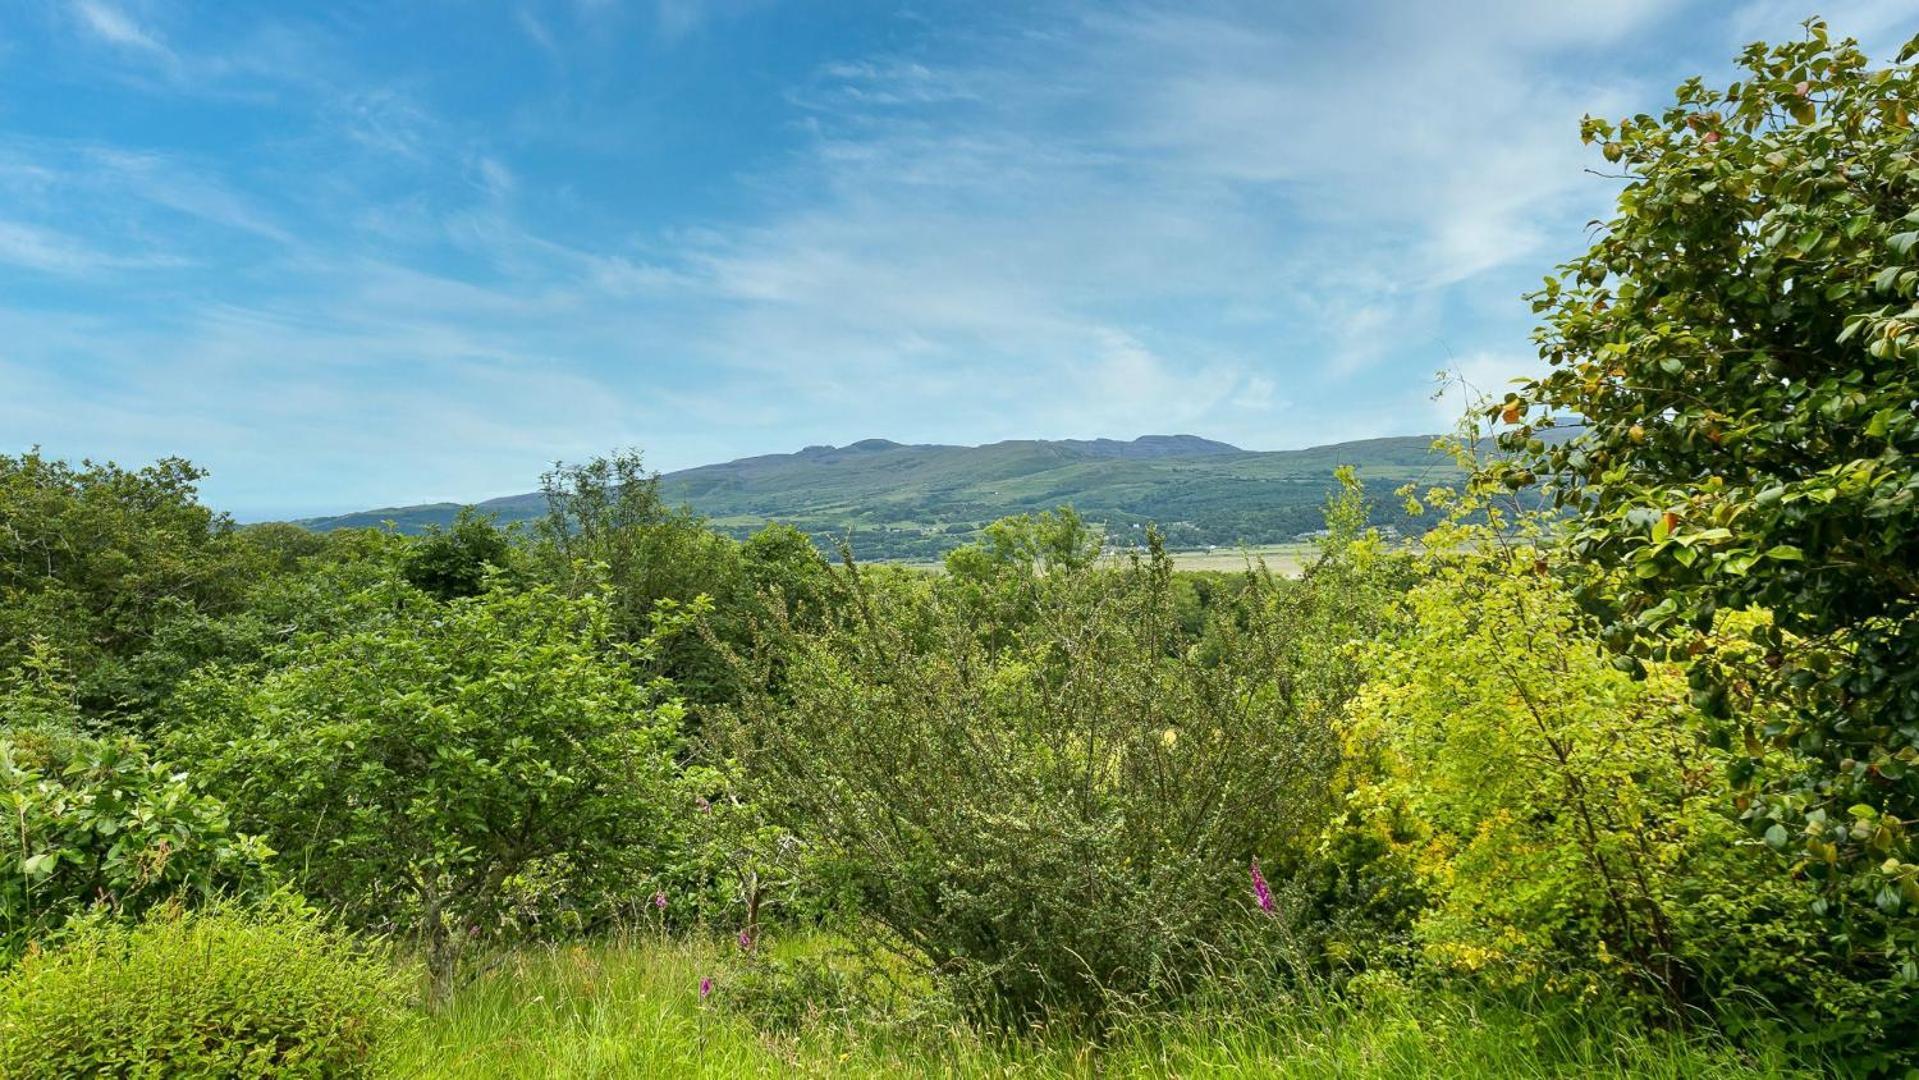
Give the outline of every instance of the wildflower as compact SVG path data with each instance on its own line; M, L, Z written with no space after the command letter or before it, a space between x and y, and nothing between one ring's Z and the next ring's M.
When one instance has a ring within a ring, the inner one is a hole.
M710 976L701 978L699 989L700 998L704 1001L710 994L713 988L713 981Z
M1274 898L1268 884L1261 871L1257 857L1253 857L1250 869L1252 884L1258 905L1264 911L1270 913L1274 910L1275 904Z
M750 929L743 929L738 935L737 940L741 948L745 950L752 950L754 943L754 938Z
M660 890L653 895L652 902L656 909L663 911L667 906L667 897L664 891Z

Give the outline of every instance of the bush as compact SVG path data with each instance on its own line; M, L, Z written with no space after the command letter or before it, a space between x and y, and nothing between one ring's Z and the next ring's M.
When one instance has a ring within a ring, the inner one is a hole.
M0 801L12 819L0 833L0 860L13 872L0 877L0 954L10 954L94 904L121 914L137 914L155 903L183 894L207 897L225 888L249 886L264 881L265 844L232 828L225 807L129 738L41 742L0 736Z
M1212 627L1206 651L1181 630L1169 560L1156 546L1149 557L1103 564L1070 516L997 524L981 545L957 553L946 577L897 580L881 589L854 567L840 576L851 601L823 633L774 635L740 708L719 726L725 746L763 787L767 807L815 846L814 857L849 868L872 935L938 977L975 1016L1007 1024L1101 1022L1116 1005L1163 1007L1199 988L1211 973L1267 955L1286 927L1256 908L1248 868L1255 855L1279 863L1321 827L1337 743L1330 730L1351 684L1326 642L1353 635L1368 592L1355 562L1370 556L1365 544L1320 565L1301 583L1254 574Z
M69 918L95 905L128 916L176 896L207 897L219 891L263 885L269 850L261 840L233 828L225 806L168 763L154 760L145 746L129 736L92 738L75 732L79 718L72 691L57 663L35 642L25 664L0 681L0 805L8 818L0 837L0 923L0 957L12 956L29 942L58 930Z
M21 663L35 638L45 638L75 671L75 697L89 720L127 722L163 697L169 686L148 681L134 665L163 625L184 615L232 611L257 575L256 557L235 539L232 523L197 502L196 484L205 474L181 459L167 458L137 472L88 461L77 467L32 452L0 459L0 590L0 672Z
M1490 407L1510 427L1500 441L1518 456L1497 470L1512 485L1549 481L1568 518L1568 549L1593 571L1585 595L1625 662L1674 660L1687 667L1701 709L1738 722L1740 808L1752 834L1803 858L1803 871L1826 886L1822 907L1858 978L1879 980L1884 998L1910 1000L1919 981L1919 607L1919 322L1919 175L1912 124L1919 107L1919 36L1883 68L1814 19L1802 41L1746 49L1740 79L1722 91L1690 79L1663 113L1583 126L1628 181L1593 244L1534 295L1540 351L1553 369ZM1763 608L1771 618L1752 625L1755 663L1732 663L1702 642L1718 612ZM1541 429L1569 421L1581 428L1577 439L1540 439ZM1787 707L1758 716L1753 698L1772 698Z
M611 611L597 596L565 597L548 587L492 591L442 604L396 579L373 587L387 605L383 619L335 636L298 642L299 663L261 675L250 668L202 670L173 703L172 746L226 796L245 825L268 836L304 894L332 905L355 927L408 930L421 938L439 996L450 990L461 945L517 929L508 919L523 875L564 869L566 891L600 896L635 885L655 868L670 816L680 808L672 757L681 711L660 686L639 687L630 678L636 650L612 640Z
M1714 726L1692 706L1685 678L1672 664L1647 665L1638 679L1618 668L1538 551L1495 533L1446 527L1427 537L1426 579L1406 594L1402 621L1369 649L1373 678L1355 702L1348 734L1348 764L1358 779L1339 853L1352 852L1355 834L1372 838L1377 861L1405 868L1416 904L1412 925L1425 961L1441 974L1578 1002L1600 1000L1677 1016L1702 1012L1743 1027L1755 1012L1791 1023L1796 1041L1860 1059L1899 1053L1904 1005L1846 977L1844 939L1835 939L1811 912L1817 889L1736 821L1727 749L1714 745Z
M0 985L0 1074L12 1078L129 1075L177 1077L352 1076L370 1074L381 1043L407 1023L403 992L407 979L385 961L287 901L254 911L222 906L191 915L171 906L130 927L99 920L85 922L57 951L29 953Z

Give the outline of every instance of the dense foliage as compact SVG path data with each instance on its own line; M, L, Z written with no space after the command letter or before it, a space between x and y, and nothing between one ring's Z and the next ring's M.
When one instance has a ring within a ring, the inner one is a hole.
M1566 541L1587 603L1629 665L1671 658L1688 667L1699 707L1718 721L1718 736L1741 751L1739 802L1753 831L1795 858L1793 869L1826 884L1827 933L1842 944L1843 963L1886 981L1886 993L1911 997L1919 977L1919 663L1919 273L1919 69L1910 66L1919 38L1905 48L1898 66L1875 70L1854 43L1835 41L1817 20L1803 42L1746 50L1744 79L1720 91L1691 80L1664 114L1585 125L1629 181L1596 243L1533 298L1545 319L1538 341L1553 370L1493 407L1513 428L1502 441L1522 457L1500 471L1513 485L1546 481L1571 517ZM1728 612L1765 612L1740 624L1755 648L1726 652L1710 640ZM1535 434L1573 422L1582 437L1546 445Z
M380 1048L407 1025L405 979L384 957L327 926L312 913L283 900L253 911L217 906L198 913L166 908L129 927L95 919L80 925L55 951L31 953L0 979L0 1075L21 1079L81 1076L248 1077L346 1077L372 1075Z
M1258 939L1283 934L1248 885L1254 858L1299 847L1323 822L1336 745L1331 733L1347 684L1327 677L1316 650L1329 636L1351 634L1358 573L1345 549L1294 584L1256 573L1212 622L1204 651L1180 627L1169 561L1161 550L1111 566L1097 562L1098 539L1069 514L1001 523L983 544L954 553L946 575L876 583L849 565L842 587L853 599L823 632L775 637L746 682L759 688L730 719L727 743L785 822L850 869L860 911L885 931L884 940L948 980L976 1011L1012 1021L1096 1019L1114 1004L1173 1000L1226 969L1271 959Z
M1536 987L1580 1001L1611 1001L1660 1013L1716 1011L1729 1026L1748 1023L1747 1008L1790 1015L1795 1039L1858 1054L1903 1043L1911 1021L1905 1005L1848 976L1845 947L1820 926L1813 884L1788 872L1787 860L1741 827L1732 797L1731 752L1716 744L1676 665L1652 664L1637 679L1619 669L1565 590L1540 561L1534 520L1504 530L1453 523L1430 532L1419 584L1406 594L1391 628L1366 649L1372 676L1353 708L1346 735L1350 787L1344 828L1375 841L1381 863L1403 867L1405 887L1419 897L1410 926L1424 963L1502 988Z
M294 642L299 661L264 673L246 667L209 669L181 691L169 746L230 798L246 826L268 835L305 890L364 926L398 926L419 935L439 993L450 989L455 959L464 941L502 929L513 880L544 864L564 858L563 886L576 896L646 871L675 802L670 764L680 706L631 679L629 650L613 638L613 614L597 596L568 598L545 586L436 603L398 580L377 585L385 609L372 624L324 640Z
M140 662L168 621L191 613L227 611L236 605L250 575L250 548L237 541L230 522L196 502L193 486L203 474L184 460L167 459L135 472L89 462L78 468L31 451L17 458L0 455L0 613L0 672L19 665L34 640L46 640L76 678L75 696L88 716L121 716L153 705L169 688Z

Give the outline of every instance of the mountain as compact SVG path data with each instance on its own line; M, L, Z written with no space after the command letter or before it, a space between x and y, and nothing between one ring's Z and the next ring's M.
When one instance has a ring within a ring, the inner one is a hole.
M771 520L792 523L826 543L850 532L856 552L874 559L932 557L964 541L980 526L1002 516L1071 505L1118 537L1157 523L1172 547L1273 543L1316 529L1338 466L1353 465L1376 497L1380 524L1398 524L1399 512L1389 493L1402 483L1450 476L1451 462L1431 450L1431 437L1380 438L1291 451L1255 452L1191 435L1158 435L1122 440L1014 440L973 447L864 440L844 446L809 446L795 453L757 456L664 474L661 493L670 503L689 505L722 531L743 537ZM390 523L406 533L453 521L461 504L437 503L375 510L300 522L318 531ZM540 494L492 499L477 506L504 523L536 518L545 508Z

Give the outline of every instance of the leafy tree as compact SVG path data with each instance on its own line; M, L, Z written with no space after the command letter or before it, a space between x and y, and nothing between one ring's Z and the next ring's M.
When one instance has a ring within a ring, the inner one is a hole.
M637 452L625 452L575 465L557 465L541 479L548 513L534 524L533 561L541 577L573 595L604 590L617 635L636 644L652 636L656 616L686 607L705 595L715 602L710 621L727 641L743 640L739 616L747 600L738 544L707 529L703 520L686 509L668 507L660 497L658 475L646 471ZM733 692L720 657L699 637L684 636L660 642L647 653L658 671L670 677L692 702L725 699Z
M834 580L828 564L806 534L789 525L773 524L761 529L741 544L740 555L746 581L757 597L779 604L797 624L814 625L824 618L829 607L834 601Z
M1798 859L1794 869L1830 883L1836 934L1908 993L1919 978L1919 857L1912 828L1919 814L1919 312L1919 154L1913 123L1919 106L1918 38L1887 68L1874 68L1851 40L1835 41L1816 19L1802 41L1744 51L1745 78L1720 91L1690 79L1663 114L1584 122L1584 135L1624 172L1625 188L1595 244L1532 297L1545 322L1536 337L1553 370L1492 406L1517 457L1493 471L1512 487L1547 480L1570 519L1569 550L1589 567L1582 595L1632 669L1667 657L1687 663L1699 706L1729 721L1725 736L1743 750L1741 807L1754 830ZM1769 611L1748 630L1760 662L1736 663L1706 640L1724 611ZM1580 432L1572 441L1541 439L1544 429L1573 422ZM1762 707L1764 698L1788 704L1783 715Z
M672 808L672 756L680 710L661 686L641 687L630 678L631 647L617 640L609 604L596 595L566 597L547 586L516 593L499 589L443 605L394 580L379 587L384 620L296 643L300 663L264 673L241 667L204 672L185 688L175 713L173 745L240 809L243 825L267 834L307 895L327 900L360 926L399 926L419 935L438 999L450 991L463 942L505 932L511 880L558 859L581 889L643 875Z
M232 611L257 575L258 560L252 551L235 541L231 522L198 503L195 485L205 474L182 459L169 458L137 471L87 461L77 468L32 451L19 457L0 456L0 671L19 663L31 639L44 638L74 671L78 702L89 717L118 717L142 711L163 696L168 687L149 683L129 667L165 623L186 613Z
M1062 507L1056 510L1001 519L983 529L979 540L949 552L944 561L948 583L943 591L955 602L954 616L977 626L991 649L1011 643L1019 628L1038 616L1048 574L1081 575L1099 559L1103 540L1101 531L1085 522L1071 507Z
M1624 1002L1673 1017L1704 1012L1731 1026L1747 1022L1745 993L1760 993L1772 1018L1789 1020L1794 1041L1868 1065L1909 1051L1910 1009L1856 975L1811 908L1813 884L1786 873L1786 861L1737 822L1727 766L1734 752L1712 744L1711 727L1692 706L1683 673L1672 663L1652 663L1638 679L1618 669L1533 541L1544 538L1538 521L1513 522L1494 515L1490 526L1449 522L1426 536L1420 581L1405 593L1387 630L1362 649L1371 676L1355 702L1346 730L1348 766L1356 780L1334 851L1358 851L1352 833L1376 840L1383 866L1402 868L1415 942L1428 968L1490 984L1591 1001ZM1735 619L1728 647L1745 648Z
M511 547L507 535L472 507L463 507L453 525L449 529L432 528L407 549L404 561L405 576L410 583L441 600L477 595L482 590L488 571L506 568Z

